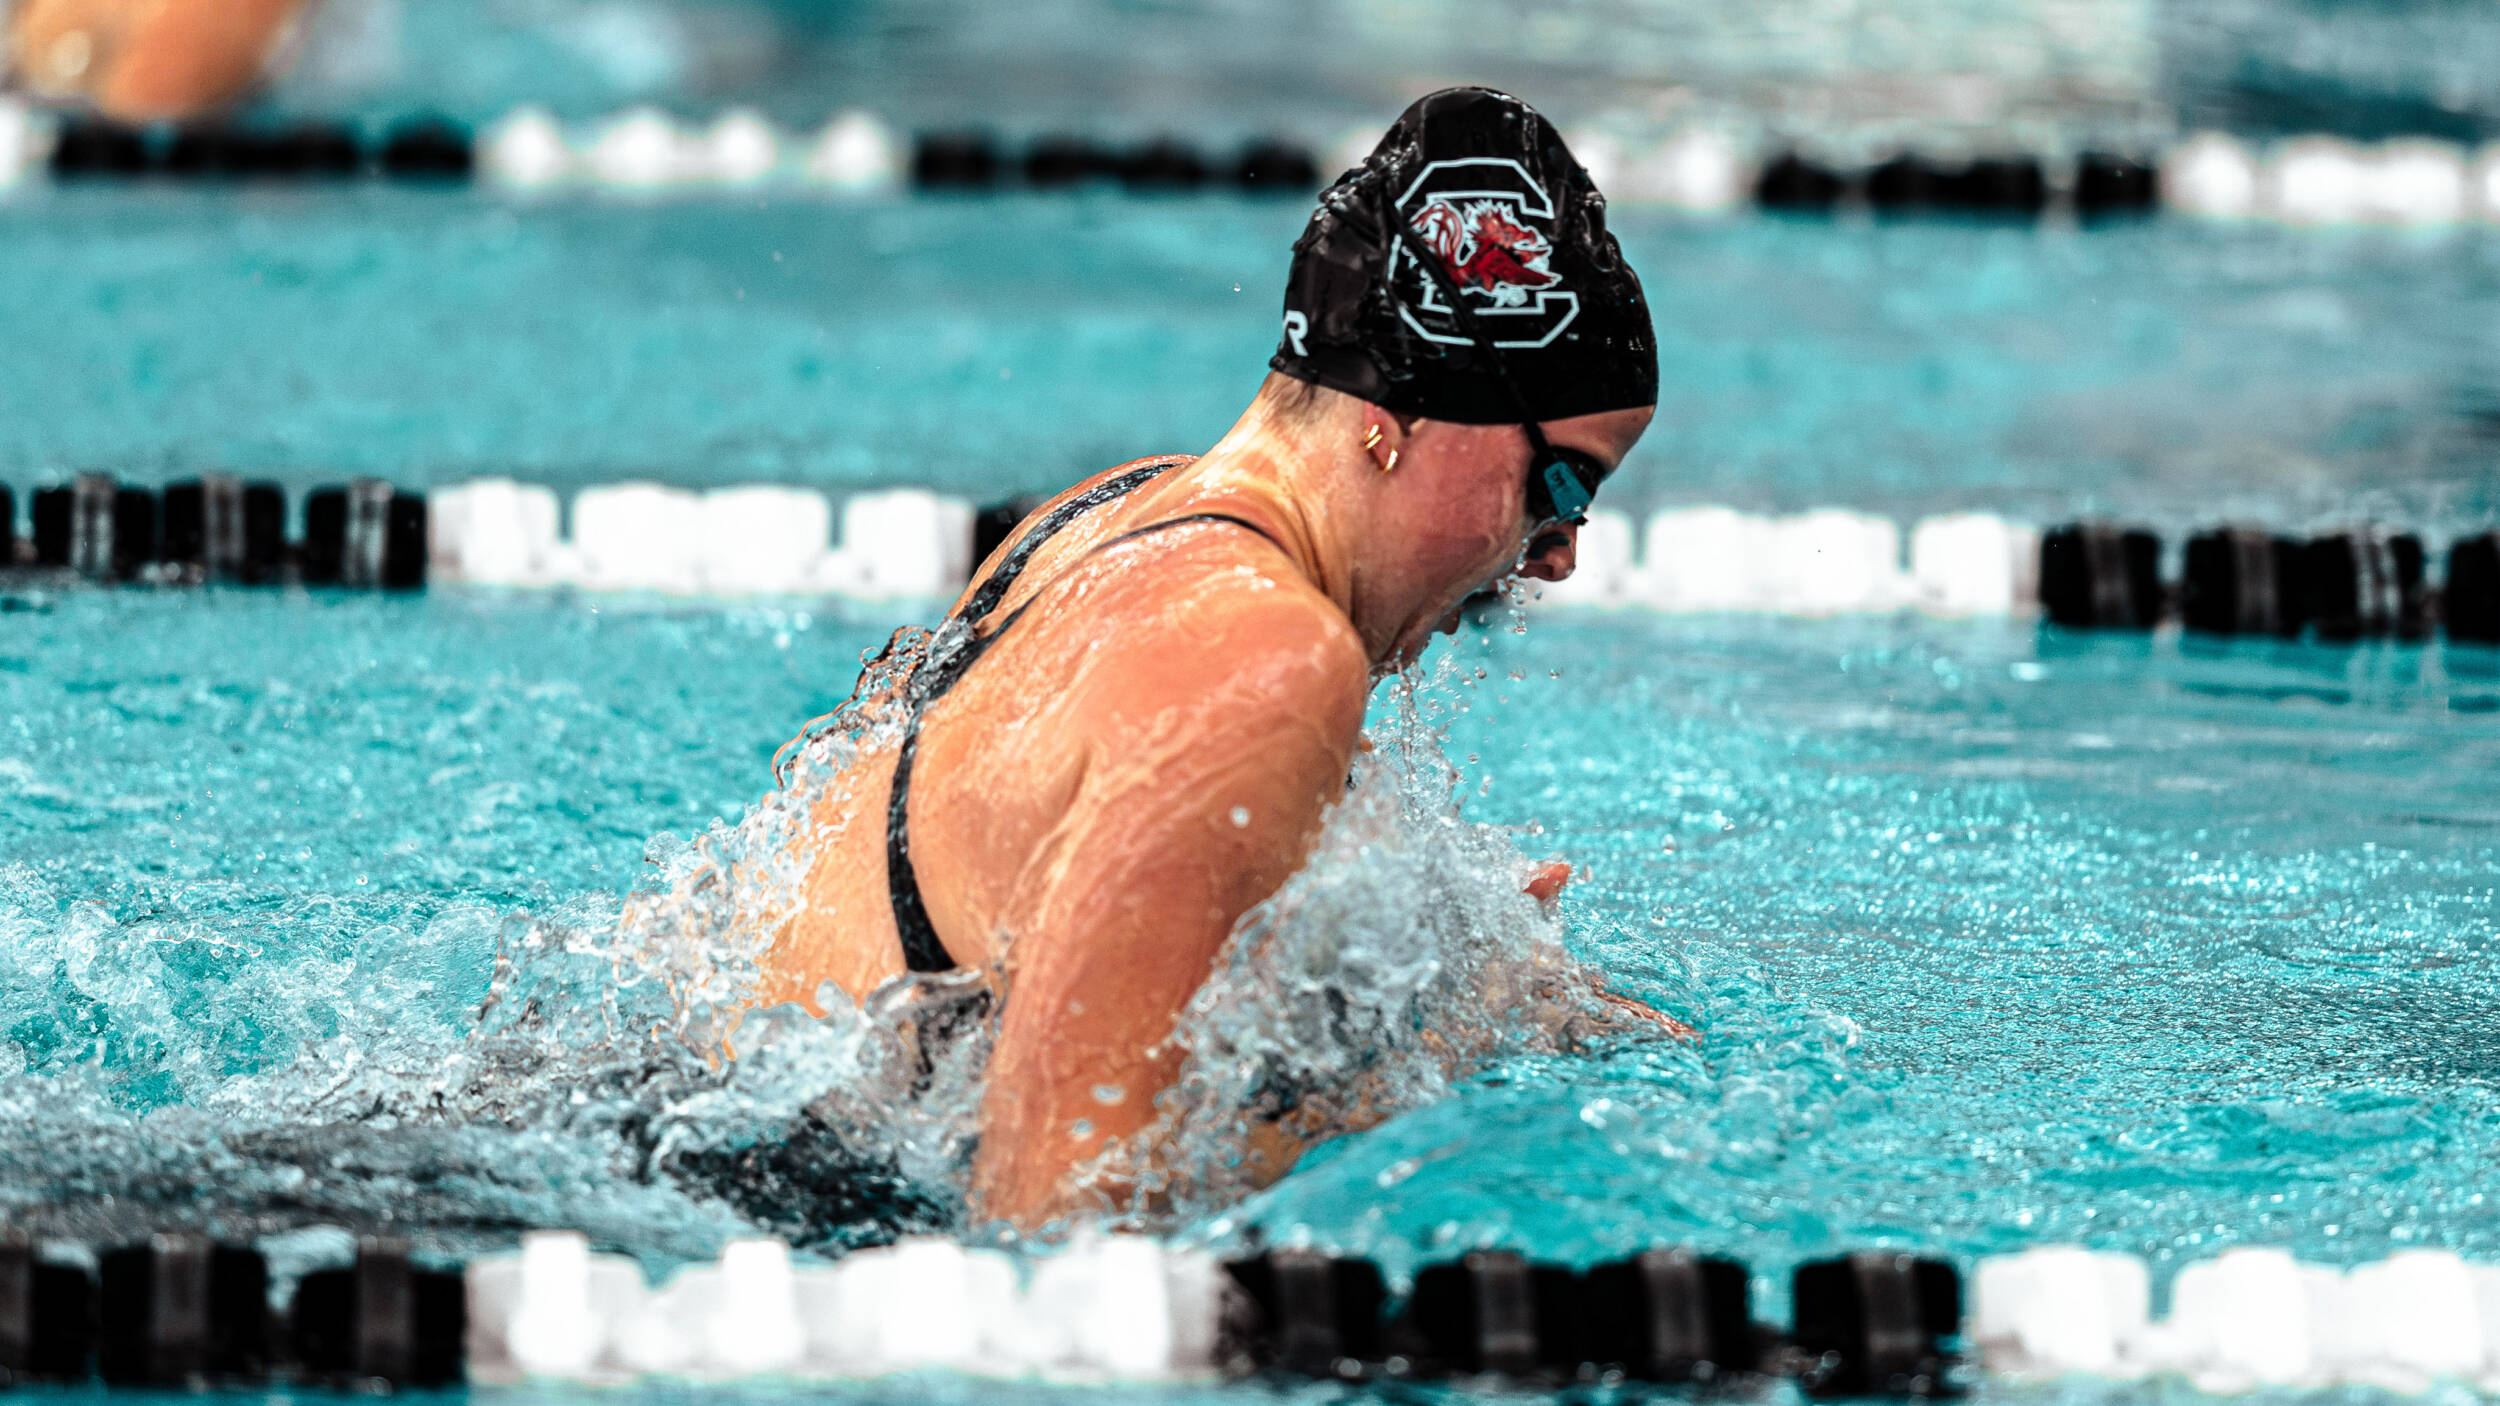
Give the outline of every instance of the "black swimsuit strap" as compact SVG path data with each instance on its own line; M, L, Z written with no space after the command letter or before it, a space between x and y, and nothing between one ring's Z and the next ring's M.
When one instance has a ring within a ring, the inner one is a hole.
M1034 604L1029 598L988 634L971 637L941 660L930 660L915 683L914 700L899 749L889 799L887 861L890 902L907 969L914 972L943 972L957 967L929 917L909 852L908 799L919 732L926 708L947 692ZM1083 512L1135 489L1180 461L1174 460L1123 474L1053 510L1013 548L990 579L967 602L963 617L968 625L991 615L1040 544ZM1132 529L1093 548L1087 557L1163 529L1201 522L1220 522L1240 526L1274 543L1273 535L1257 524L1232 514L1210 512L1190 514Z
M966 602L961 615L967 625L978 625L997 608L1042 545L1073 521L1098 506L1121 498L1184 461L1185 456L1174 456L1149 463L1109 479L1051 509L1034 527L1015 543L991 575Z

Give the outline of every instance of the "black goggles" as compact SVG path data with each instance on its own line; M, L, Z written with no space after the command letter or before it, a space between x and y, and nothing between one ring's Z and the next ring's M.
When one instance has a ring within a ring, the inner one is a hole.
M1391 215L1403 244L1439 288L1469 339L1487 354L1496 376L1510 399L1529 446L1525 500L1530 515L1539 526L1557 523L1583 524L1596 491L1607 474L1603 465L1592 455L1577 449L1550 444L1511 378L1497 342L1482 328L1435 253L1402 221Z

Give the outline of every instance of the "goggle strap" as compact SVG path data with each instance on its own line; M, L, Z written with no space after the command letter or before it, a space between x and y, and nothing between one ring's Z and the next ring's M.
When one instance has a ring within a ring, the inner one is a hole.
M1393 208L1388 221L1396 236L1428 280L1437 286L1448 303L1455 321L1487 359L1500 386L1511 401L1534 453L1547 453L1531 407L1511 377L1498 343L1483 327L1438 258ZM1556 521L1582 522L1593 499L1592 492L1564 462L1549 454L1532 470L1534 482L1544 487Z

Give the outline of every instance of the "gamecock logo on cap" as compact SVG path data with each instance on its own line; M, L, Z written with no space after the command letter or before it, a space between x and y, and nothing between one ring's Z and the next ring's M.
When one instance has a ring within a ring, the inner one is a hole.
M1578 297L1550 267L1554 208L1543 190L1514 159L1485 157L1437 161L1427 166L1399 198L1398 212L1437 256L1459 296L1470 300L1477 320L1500 348L1529 348L1547 346L1577 317ZM1400 314L1417 333L1436 342L1463 344L1472 341L1448 306L1441 282L1412 264L1411 252L1402 240L1391 252L1391 278L1403 293Z
M1512 218L1513 204L1495 200L1472 200L1462 203L1438 196L1413 217L1412 226L1439 255L1450 276L1463 289L1483 291L1499 307L1525 306L1534 291L1556 285L1561 280L1547 267L1552 249L1540 234Z

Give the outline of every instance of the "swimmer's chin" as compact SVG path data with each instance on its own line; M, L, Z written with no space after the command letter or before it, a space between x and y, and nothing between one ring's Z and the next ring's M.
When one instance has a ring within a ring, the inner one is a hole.
M1418 661L1436 635L1454 635L1462 621L1462 608L1455 607L1433 624L1412 624L1398 637L1385 657L1374 668L1375 679L1402 672Z
M1419 661L1436 635L1455 635L1465 620L1465 603L1471 592L1450 604L1437 618L1418 616L1408 620L1372 664L1371 677L1376 682L1405 671Z

